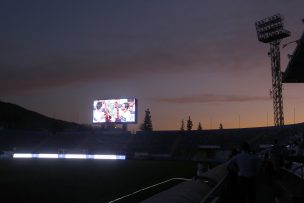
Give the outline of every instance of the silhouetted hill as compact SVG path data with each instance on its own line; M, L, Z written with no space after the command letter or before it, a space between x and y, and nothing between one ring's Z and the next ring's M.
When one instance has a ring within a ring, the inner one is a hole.
M7 103L0 101L0 126L11 129L35 130L43 130L60 131L66 129L81 129L86 127L76 123L63 121L61 120L51 118L38 113L33 111L28 110L15 104Z

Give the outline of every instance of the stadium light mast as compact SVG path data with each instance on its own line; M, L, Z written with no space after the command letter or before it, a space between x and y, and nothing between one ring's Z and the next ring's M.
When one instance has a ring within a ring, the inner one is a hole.
M262 20L255 22L256 31L257 31L258 40L264 43L270 43L270 50L269 54L271 58L272 82L272 94L273 100L274 118L274 122L275 126L280 126L284 125L283 103L282 88L282 74L280 64L280 48L279 46L282 39L290 36L290 32L284 29L283 22L283 17L279 14L274 15Z

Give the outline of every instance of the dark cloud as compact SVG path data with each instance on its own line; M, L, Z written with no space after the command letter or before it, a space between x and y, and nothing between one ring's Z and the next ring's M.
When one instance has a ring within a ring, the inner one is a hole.
M37 54L37 58L31 56L24 59L22 58L11 63L1 63L0 87L0 91L3 95L8 93L12 94L19 91L23 91L55 87L73 84L93 83L95 82L123 80L133 79L136 76L146 77L147 75L179 73L180 74L192 72L209 71L225 73L225 71L234 72L242 67L247 68L248 66L242 57L247 57L242 54L238 54L235 52L229 52L227 48L223 45L217 49L208 49L203 46L190 44L186 45L182 43L174 45L169 42L151 46L147 45L143 48L135 48L113 51L99 49L88 52L73 52L67 55L55 54L53 53L46 57L42 57ZM227 56L223 57L224 53Z
M262 96L234 95L223 95L207 94L204 94L200 95L195 95L180 97L163 97L153 98L151 99L158 102L171 103L180 103L178 104L187 103L205 103L224 102L242 102L261 101L266 101L270 100L270 97Z
M36 6L33 12L29 12L19 5L18 10L3 6L2 19L6 19L4 32L0 34L0 66L1 70L0 79L0 94L13 94L17 92L45 88L59 87L66 85L132 79L137 76L144 77L160 74L167 74L176 73L182 74L188 72L203 73L203 71L214 72L225 74L240 74L245 71L261 68L264 60L268 62L265 49L263 61L258 54L260 51L254 28L254 19L245 16L241 18L237 11L257 13L251 9L260 7L252 3L242 3L238 0L238 6L225 6L221 4L225 9L215 14L213 9L219 9L219 5L213 1L185 3L184 1L174 1L174 3L159 1L151 3L139 1L131 3L113 3L83 4L79 1L73 5L58 3L50 3L53 7L46 6L42 3ZM14 10L17 14L11 13L10 10Z

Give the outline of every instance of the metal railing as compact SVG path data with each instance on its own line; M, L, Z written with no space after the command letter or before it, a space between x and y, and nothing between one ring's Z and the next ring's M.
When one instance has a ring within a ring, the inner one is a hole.
M210 191L200 202L201 203L217 202L216 201L218 197L215 195L214 195L218 190L219 189L221 188L228 175L226 174Z
M293 169L293 173L300 176L298 177L301 177L301 179L304 179L304 164L302 164ZM301 171L298 173L296 172Z
M285 167L285 170L300 178L304 180L304 156L290 156L285 159L285 160L290 162L291 165L292 166L287 169Z

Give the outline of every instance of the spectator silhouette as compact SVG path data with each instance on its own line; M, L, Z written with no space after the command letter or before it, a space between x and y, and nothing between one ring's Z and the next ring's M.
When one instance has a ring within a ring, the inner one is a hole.
M268 180L269 181L271 181L274 176L274 168L273 164L270 159L269 156L269 152L265 152L262 163L263 176L264 174L265 176Z
M194 178L194 180L198 180L202 178L204 173L206 172L204 165L202 162L198 162L197 164L197 168L196 175Z
M280 169L283 165L284 159L283 161L282 146L281 148L278 144L278 140L275 139L274 142L274 144L271 149L271 160L273 164L274 168L274 170L277 177Z
M304 156L304 140L303 138L301 142L301 139L300 139L295 148L295 156Z
M227 203L234 202L239 202L238 197L239 190L238 177L238 170L236 167L236 165L228 165L227 168L228 173L227 176L226 182L224 185L222 193L223 197L223 202L229 202ZM237 149L233 149L230 154L229 159L231 159L238 154L238 153Z
M258 170L258 160L257 156L252 153L251 154L251 149L249 144L245 142L245 143L242 144L241 148L241 152L233 157L229 162L228 167L232 169L236 169L238 177L239 190L238 201L238 202L245 203L255 203L256 201L256 177Z

